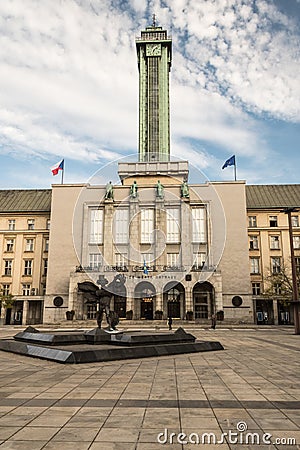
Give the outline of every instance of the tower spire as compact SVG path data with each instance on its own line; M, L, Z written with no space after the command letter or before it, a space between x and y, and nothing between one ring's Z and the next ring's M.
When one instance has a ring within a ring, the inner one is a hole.
M156 27L156 17L155 12L152 16L152 22L153 20L152 25L154 27Z

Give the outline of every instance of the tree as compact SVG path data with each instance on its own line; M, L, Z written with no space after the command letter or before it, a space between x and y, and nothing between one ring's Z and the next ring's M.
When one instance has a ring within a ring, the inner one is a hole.
M287 267L283 262L280 267L275 273L271 273L264 278L264 283L266 287L263 294L265 297L272 298L276 297L283 303L288 304L293 298L293 290L292 275L291 268ZM300 273L298 270L297 274L298 288L300 294Z
M0 290L0 319L1 317L1 311L2 307L6 310L12 308L15 301L15 299L13 295L11 294L4 294L3 290Z

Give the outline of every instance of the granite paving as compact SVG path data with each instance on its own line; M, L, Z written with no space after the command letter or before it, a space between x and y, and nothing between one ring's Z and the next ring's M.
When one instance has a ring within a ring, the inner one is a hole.
M292 327L239 328L235 329L221 328L210 330L194 326L187 329L199 339L220 341L224 347L224 351L74 365L63 365L53 362L0 351L0 450L145 450L160 449L184 450L210 448L225 449L300 449L300 336L295 336ZM0 338L9 337L21 330L14 327L1 327Z

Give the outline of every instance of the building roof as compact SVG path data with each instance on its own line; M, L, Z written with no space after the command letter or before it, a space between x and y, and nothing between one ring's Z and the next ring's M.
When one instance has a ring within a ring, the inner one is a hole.
M0 190L0 212L50 212L51 208L51 189L29 189L27 190Z
M290 184L288 185L246 185L246 201L248 209L281 208L288 207L296 207L300 208L300 184Z

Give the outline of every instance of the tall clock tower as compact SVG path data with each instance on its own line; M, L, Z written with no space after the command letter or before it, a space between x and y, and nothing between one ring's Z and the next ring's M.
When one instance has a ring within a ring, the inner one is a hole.
M139 73L139 162L145 162L166 161L170 161L170 125L169 102L169 74L171 66L172 48L172 41L167 35L167 31L155 25L155 17L152 26L147 27L141 33L141 37L136 39L136 43Z

